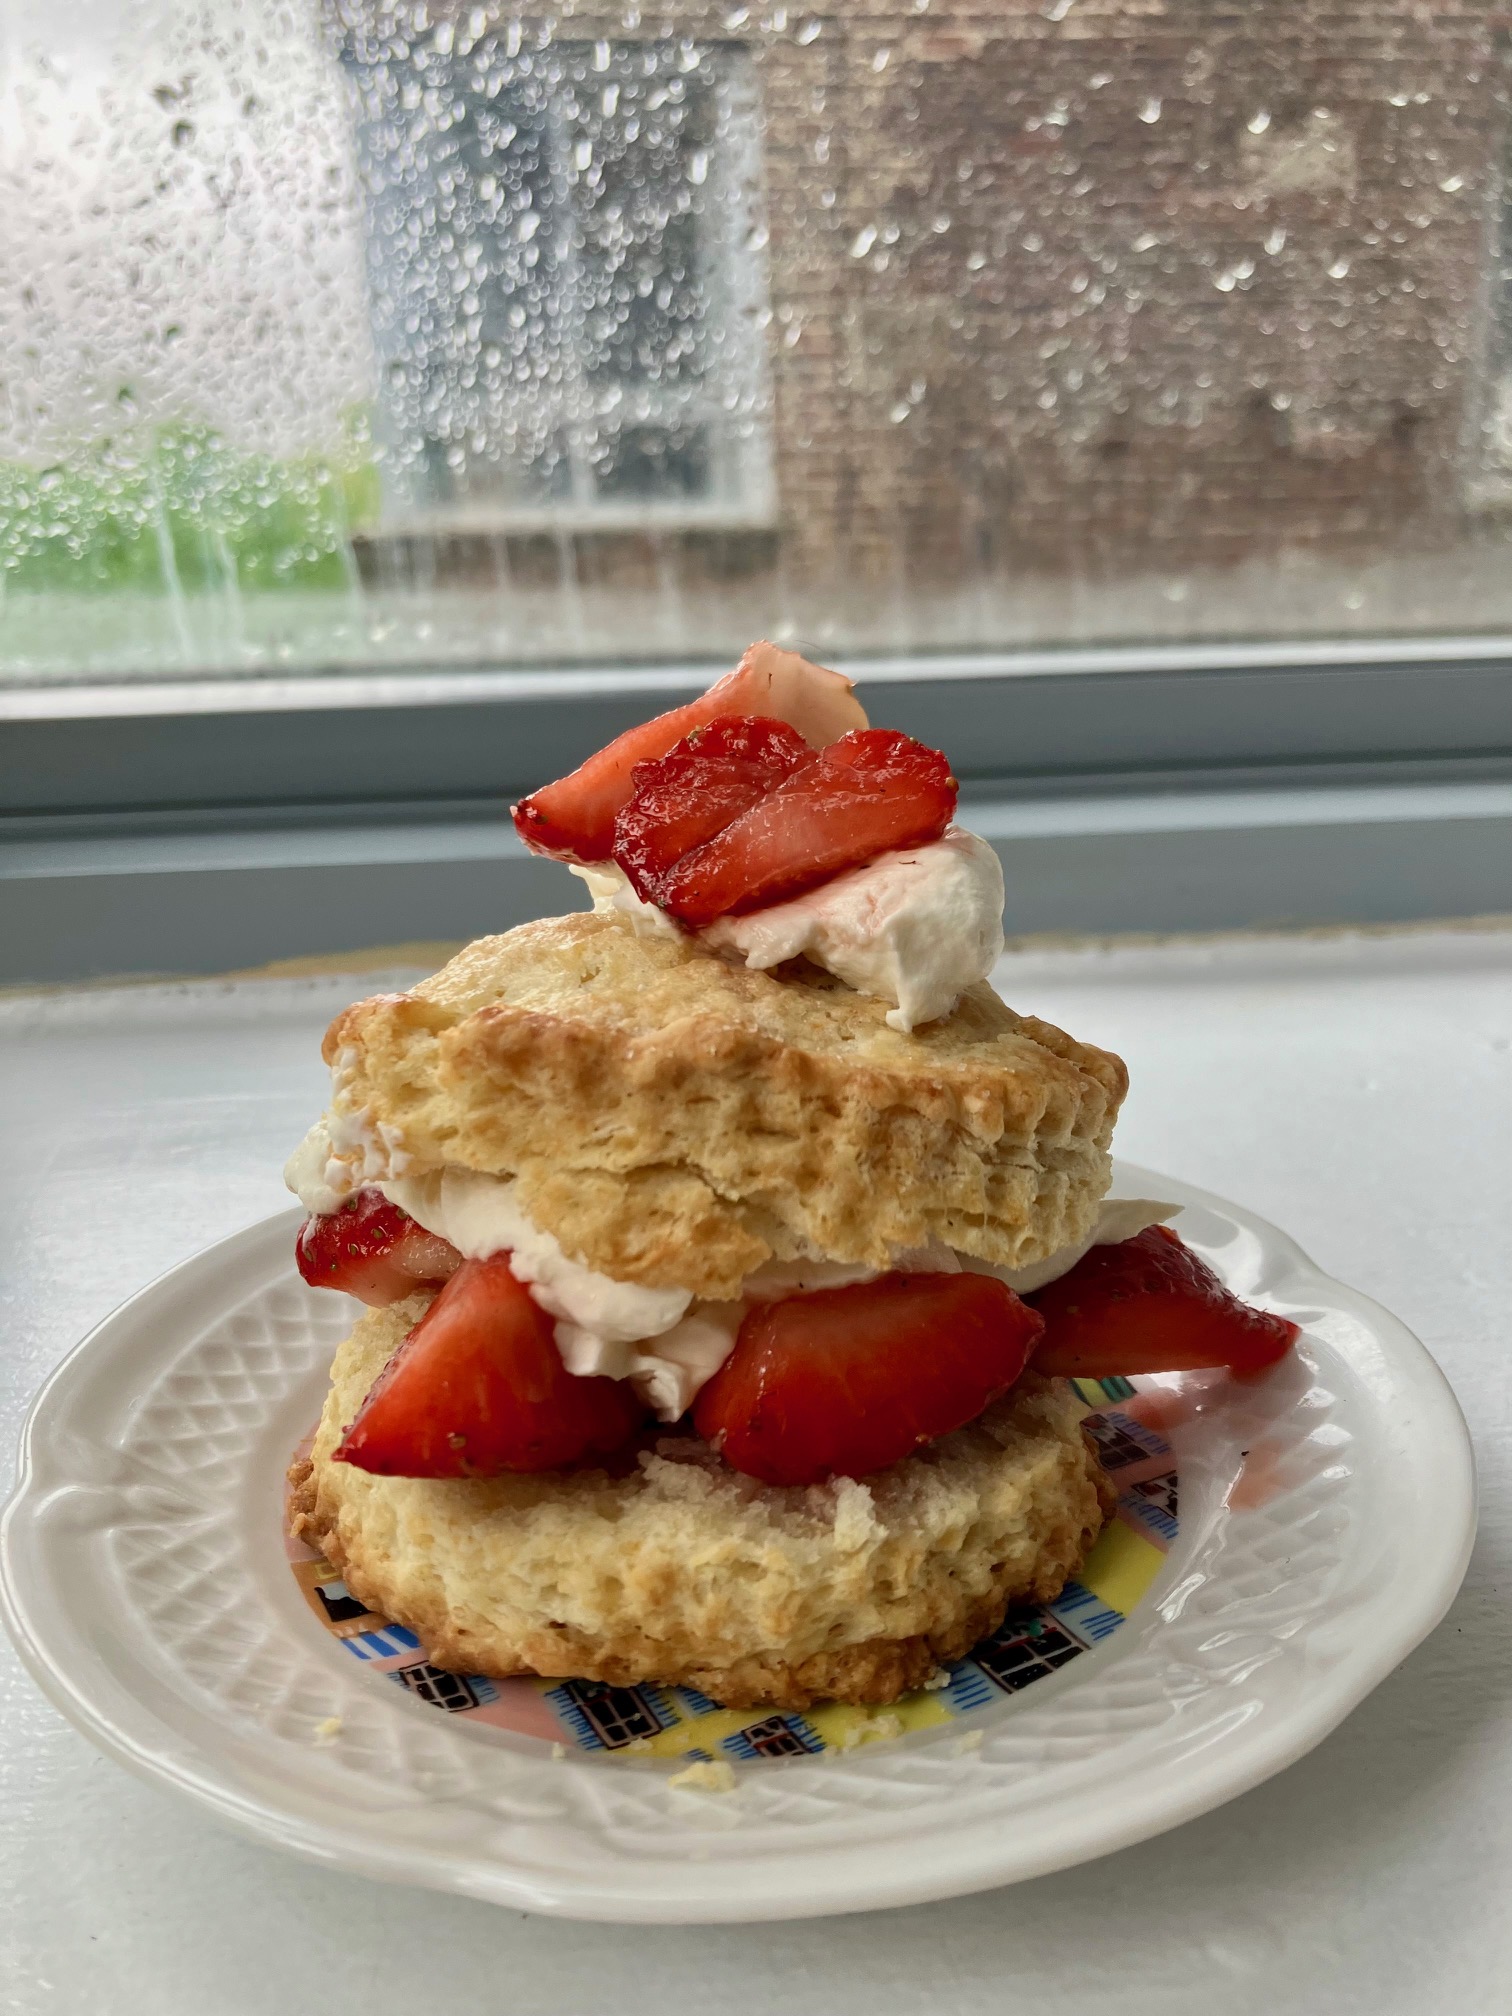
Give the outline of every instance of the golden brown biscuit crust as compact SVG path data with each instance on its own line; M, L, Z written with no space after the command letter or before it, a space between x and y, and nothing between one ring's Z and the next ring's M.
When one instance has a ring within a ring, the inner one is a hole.
M472 1482L377 1478L329 1457L380 1368L427 1303L416 1299L365 1315L340 1351L312 1459L294 1479L294 1529L323 1550L362 1602L416 1632L435 1664L502 1677L525 1673L629 1683L687 1684L728 1705L802 1708L819 1699L881 1704L899 1698L998 1626L1011 1600L1052 1598L1079 1565L1111 1508L1111 1491L1079 1424L1081 1407L1063 1383L1026 1379L979 1421L870 1479L803 1488L767 1488L730 1470L693 1437L669 1437L616 1477L599 1470Z
M813 1253L885 1269L899 1250L937 1241L1001 1265L1023 1265L1084 1238L1109 1179L1108 1143L1128 1079L1121 1060L1007 1007L984 982L968 992L952 1015L906 1036L886 1027L886 1006L799 962L778 977L727 964L688 944L636 937L625 922L588 913L541 921L474 944L411 993L361 1001L336 1019L325 1038L338 1111L358 1112L396 1132L415 1168L455 1165L518 1178L520 1205L576 1259L618 1279L725 1299L764 1260Z

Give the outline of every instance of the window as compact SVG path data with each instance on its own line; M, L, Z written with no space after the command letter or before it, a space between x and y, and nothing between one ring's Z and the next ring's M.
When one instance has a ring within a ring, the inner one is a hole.
M751 72L742 50L683 41L559 42L529 48L517 23L460 45L452 35L394 52L385 40L354 29L343 52L357 107L357 134L368 198L367 235L379 377L383 532L498 531L512 526L767 522L772 510L761 326L767 298L757 208L757 144Z
M0 56L0 816L0 979L181 964L215 965L501 924L554 901L553 877L513 855L503 804L772 636L888 687L878 714L949 749L984 831L1013 846L1022 928L1147 928L1502 910L1512 752L1512 148L1507 40L1486 10L1128 0L879 0L875 7L404 0L149 0L94 9L8 0ZM298 929L269 893L299 885Z
M171 0L92 13L18 0L0 64L0 582L0 677L25 682L722 659L765 630L834 657L1496 631L1510 623L1505 48L1484 12L1321 12L1313 0L1217 14L1191 0L1017 9L899 0L867 12L677 1L598 13L428 0L243 0Z

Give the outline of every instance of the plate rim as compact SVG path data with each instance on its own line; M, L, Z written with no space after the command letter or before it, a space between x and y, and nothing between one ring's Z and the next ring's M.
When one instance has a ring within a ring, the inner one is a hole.
M620 1864L604 1882L587 1867L570 1879L499 1859L484 1862L473 1848L381 1841L363 1832L358 1814L323 1804L319 1814L259 1801L216 1772L216 1756L188 1743L149 1751L52 1658L18 1582L18 1561L38 1485L36 1452L53 1408L140 1309L218 1274L303 1217L297 1207L269 1214L193 1254L120 1302L65 1354L34 1397L22 1430L18 1476L0 1519L0 1615L27 1671L53 1706L92 1743L139 1778L180 1792L245 1836L325 1866L569 1919L670 1924L771 1921L939 1901L1049 1874L1154 1837L1249 1791L1314 1749L1442 1620L1465 1578L1477 1527L1475 1456L1469 1429L1452 1387L1424 1343L1391 1311L1318 1267L1295 1239L1258 1214L1198 1185L1118 1160L1113 1185L1212 1209L1252 1234L1291 1274L1327 1291L1328 1305L1354 1313L1386 1349L1395 1378L1411 1392L1440 1481L1434 1518L1417 1536L1420 1573L1385 1622L1315 1677L1304 1699L1211 1747L1201 1771L1163 1771L1150 1759L1122 1778L1116 1811L1098 1817L1037 1815L1029 1852L989 1815L976 1818L919 1858L900 1858L892 1841L826 1847L797 1840L779 1856L648 1864L648 1877L661 1888L627 1888ZM601 1768L571 1757L555 1769Z

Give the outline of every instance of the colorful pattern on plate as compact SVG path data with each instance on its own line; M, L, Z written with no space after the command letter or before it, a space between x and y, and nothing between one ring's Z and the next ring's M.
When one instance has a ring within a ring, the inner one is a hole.
M366 1610L322 1557L292 1537L287 1543L293 1572L312 1612L371 1671L448 1713L604 1756L750 1763L829 1750L843 1751L956 1719L1047 1678L1114 1633L1147 1593L1177 1532L1177 1475L1170 1445L1141 1415L1139 1396L1127 1379L1074 1382L1092 1411L1084 1422L1118 1491L1117 1509L1076 1579L1051 1603L1012 1610L1000 1628L929 1686L884 1709L825 1704L799 1714L725 1709L691 1688L518 1678L499 1682L482 1675L449 1673L425 1660L416 1634Z

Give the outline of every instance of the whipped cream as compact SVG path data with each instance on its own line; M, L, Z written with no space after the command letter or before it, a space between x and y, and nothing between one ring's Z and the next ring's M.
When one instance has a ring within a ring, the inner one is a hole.
M616 1280L570 1259L552 1234L535 1225L517 1203L517 1185L513 1180L448 1166L440 1171L378 1183L381 1192L425 1229L450 1242L468 1259L508 1251L512 1273L529 1288L535 1301L556 1319L557 1344L571 1372L603 1371L603 1354L623 1354L631 1345L658 1337L682 1321L694 1299L690 1290L658 1289ZM626 1377L625 1369L615 1369L609 1376Z
M614 1279L570 1259L553 1236L535 1224L519 1206L515 1180L448 1166L420 1174L385 1176L373 1185L427 1231L447 1240L469 1259L509 1251L512 1271L554 1321L555 1341L570 1373L626 1379L664 1423L680 1419L732 1350L741 1323L751 1306L876 1279L883 1270L814 1256L769 1262L745 1278L738 1301L702 1302L686 1289L656 1289ZM891 1270L990 1273L1025 1295L1065 1273L1095 1244L1120 1243L1149 1225L1173 1218L1181 1207L1153 1199L1105 1199L1090 1238L1022 1269L1006 1269L954 1251L941 1242L893 1253ZM307 1209L320 1216L335 1209L363 1183L351 1179L356 1162L336 1152L334 1115L317 1122L286 1165L285 1180Z
M952 826L940 840L918 848L891 851L802 895L741 916L722 918L694 936L710 949L763 971L802 955L860 992L892 1002L887 1024L904 1033L951 1012L964 989L985 978L1003 951L1004 882L1000 861L989 844L963 828ZM571 868L588 885L597 913L624 916L639 935L685 937L671 918L640 898L614 863Z
M986 977L1003 950L1004 878L996 852L978 836L953 825L940 840L919 848L891 851L794 899L741 916L720 919L699 935L715 950L737 953L749 968L763 970L803 955L860 992L893 1002L887 1024L904 1033L951 1012L963 990Z
M536 1225L518 1205L514 1180L453 1167L407 1175L408 1157L362 1114L331 1112L315 1124L285 1165L285 1183L316 1216L332 1213L361 1187L373 1186L420 1225L472 1259L509 1251L512 1271L553 1319L555 1340L567 1369L577 1375L628 1378L661 1420L676 1421L729 1353L745 1310L742 1303L698 1303L687 1289L654 1289L614 1279L571 1260L553 1236Z
M403 1146L400 1130L387 1123L377 1121L361 1109L332 1107L309 1131L284 1166L284 1183L314 1215L329 1215L359 1189L403 1174L411 1161Z
M569 872L585 884L589 892L595 914L622 917L630 923L636 936L686 942L689 938L669 915L640 897L618 865L610 860L592 864L568 863Z

